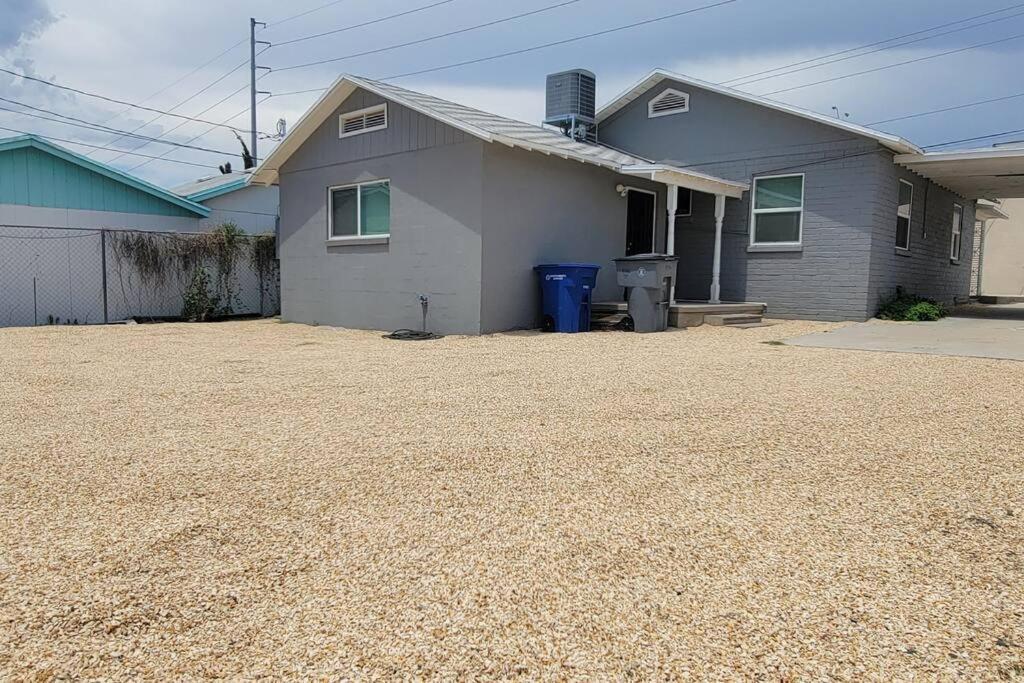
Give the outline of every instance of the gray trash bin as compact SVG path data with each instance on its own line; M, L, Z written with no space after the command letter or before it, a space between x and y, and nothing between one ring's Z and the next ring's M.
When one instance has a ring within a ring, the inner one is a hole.
M676 271L677 257L661 254L640 254L615 259L618 285L628 288L628 312L633 320L635 332L654 332L663 331L668 327L669 307L669 298Z

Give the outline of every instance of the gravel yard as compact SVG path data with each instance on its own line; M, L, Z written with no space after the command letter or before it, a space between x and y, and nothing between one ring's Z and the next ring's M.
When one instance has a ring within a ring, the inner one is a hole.
M1024 362L786 347L766 342L836 327L795 321L749 331L706 327L654 335L607 333L571 336L524 333L403 344L373 334L267 321L0 330L0 679L225 677L664 678L1013 679L1024 675Z

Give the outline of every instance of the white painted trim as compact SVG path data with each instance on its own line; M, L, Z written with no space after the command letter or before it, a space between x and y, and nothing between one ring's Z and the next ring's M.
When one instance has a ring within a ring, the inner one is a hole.
M665 80L671 80L686 85L796 116L873 139L900 154L923 154L924 150L903 138L863 126L836 119L835 117L804 109L781 102L669 71L665 69L655 69L633 86L628 88L598 110L596 120L600 124Z
M791 173L760 176L753 177L751 183L749 247L778 246L802 247L802 238L806 200L805 191L806 185L804 173ZM801 202L799 207L784 207L772 209L756 209L756 189L758 181L793 177L801 177ZM786 213L799 212L798 241L774 242L756 242L756 216L761 214Z
M327 187L327 242L336 244L347 243L360 238L365 239L389 238L391 225L390 194L390 178L379 178L371 180L352 183L348 183ZM362 207L360 188L367 185L383 184L388 183L389 193L389 200L388 215L389 229L388 233L368 235L364 235L360 232ZM356 188L357 206L356 223L357 231L356 235L333 235L333 191L350 188Z
M953 215L956 216L957 209L959 209L959 225L955 221L951 228L950 251L950 260L956 263L959 263L963 247L962 242L964 215L964 207L961 203L953 202ZM955 243L957 248L955 254L953 248Z
M380 130L387 129L389 121L387 102L354 111L342 113L338 115L339 134L339 138L344 138ZM384 113L384 123L380 125L348 132L344 132L345 121L352 119L360 118L372 113L382 112Z
M722 237L725 208L725 201L726 197L723 195L715 195L715 237L713 259L712 281L710 287L710 292L709 304L720 304L720 278L721 256Z
M985 149L966 150L947 152L933 152L913 154L903 154L894 156L893 161L898 164L916 164L955 161L983 160L1024 157L1024 149L1019 148L1013 149L999 149L983 148Z
M897 218L907 218L908 224L906 246L901 246L897 243L894 247L902 252L910 252L911 239L913 224L912 220L913 214L913 205L915 192L915 188L913 183L904 179L900 178L897 183L909 186L911 190L911 194L908 213L904 216L900 214L899 193L897 191Z
M667 88L657 95L648 100L648 118L655 118L689 112L690 108L690 94L685 92L671 88ZM654 111L654 107L666 96L675 96L685 98L685 104L681 107L676 108L659 112Z
M741 198L744 192L750 188L748 184L731 181L677 167L670 166L663 164L644 164L619 167L619 171L624 174L645 177L664 184L672 184L708 194L722 194L731 198Z

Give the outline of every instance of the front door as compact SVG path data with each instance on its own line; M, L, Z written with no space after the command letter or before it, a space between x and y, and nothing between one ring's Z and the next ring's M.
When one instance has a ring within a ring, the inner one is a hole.
M627 195L626 255L650 253L654 251L654 225L656 206L656 194L630 189Z

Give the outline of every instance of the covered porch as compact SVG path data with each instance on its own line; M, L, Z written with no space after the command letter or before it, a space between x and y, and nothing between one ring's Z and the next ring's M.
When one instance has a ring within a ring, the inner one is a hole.
M685 296L677 297L677 284L682 274L678 271L669 295L670 304L669 325L676 327L690 327L703 324L726 325L758 324L767 307L761 302L723 301L721 296L722 246L722 232L727 200L739 200L749 188L749 184L736 182L665 164L650 164L624 167L622 173L664 184L666 191L664 252L673 256L677 256L676 223L677 215L691 215L693 196L698 193L714 198L714 245L710 260L710 278L706 281L709 298L698 300ZM623 301L603 301L591 305L595 318L610 321L626 313L627 304ZM627 226L627 255L659 250L656 229L652 231L649 239L640 246L633 244L629 237L630 226ZM681 196L690 196L689 209L681 207ZM623 197L635 189L627 186L620 186ZM656 217L652 215L651 220L657 225ZM681 262L679 268L688 267ZM647 219L641 213L641 220Z

